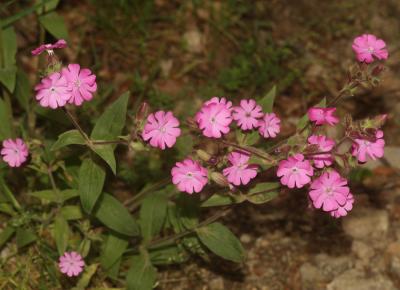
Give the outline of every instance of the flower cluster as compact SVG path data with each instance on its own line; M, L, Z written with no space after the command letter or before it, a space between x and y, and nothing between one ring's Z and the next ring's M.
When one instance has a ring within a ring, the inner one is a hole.
M35 91L37 91L36 98L41 106L45 107L49 107L53 109L64 106L68 103L80 106L85 101L90 101L97 89L96 77L88 68L81 68L79 64L69 64L66 68L62 68L61 71L54 71L42 79L40 83L35 86ZM47 51L50 55L54 54L53 49L66 47L66 43L64 40L60 40L53 44L44 44L32 51L32 55L38 55L44 51Z

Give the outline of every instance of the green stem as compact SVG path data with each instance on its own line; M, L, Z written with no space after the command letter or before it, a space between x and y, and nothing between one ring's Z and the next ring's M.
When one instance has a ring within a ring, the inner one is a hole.
M90 144L91 144L91 140L89 139L87 135L83 130L79 124L69 110L65 107L63 107L64 112L65 112L75 127L86 141Z
M197 226L191 229L189 229L181 233L180 233L162 238L153 241L148 244L147 249L153 249L167 245L172 242L175 242L176 240L193 233L194 232L200 228L208 225L212 223L221 218L230 212L234 208L230 208L226 209L226 208L221 211L217 212L216 213L197 225Z

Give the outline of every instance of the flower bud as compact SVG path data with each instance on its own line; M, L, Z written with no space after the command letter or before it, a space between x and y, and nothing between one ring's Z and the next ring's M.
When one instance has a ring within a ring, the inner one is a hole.
M229 183L225 176L218 172L212 172L210 176L210 177L214 182L223 187L229 187Z
M378 76L384 69L385 68L384 65L380 64L376 66L375 66L372 71L371 74L373 76Z
M135 119L135 120L137 124L141 122L147 117L149 110L149 106L146 102L142 102L136 114Z
M211 158L212 156L205 151L201 149L200 149L196 151L196 153L199 157L202 160L206 162L208 162Z

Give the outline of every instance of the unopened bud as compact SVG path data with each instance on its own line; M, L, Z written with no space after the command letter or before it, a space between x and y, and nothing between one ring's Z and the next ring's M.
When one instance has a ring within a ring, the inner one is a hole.
M376 129L380 128L386 123L387 119L387 114L383 114L375 116L372 120L372 124Z
M208 162L211 158L212 156L208 153L205 151L201 149L200 149L196 151L196 153L199 157L202 160L206 162Z
M144 102L142 102L137 112L135 117L136 123L139 123L143 121L147 116L149 111L149 107L148 103Z
M189 117L188 119L187 117L187 125L190 127L194 129L198 129L198 126L195 120L194 119Z
M229 183L225 176L218 172L212 172L210 176L213 181L219 185L223 187L229 187Z
M372 76L378 76L384 69L385 68L384 65L380 64L379 64L373 68L372 73L371 71Z

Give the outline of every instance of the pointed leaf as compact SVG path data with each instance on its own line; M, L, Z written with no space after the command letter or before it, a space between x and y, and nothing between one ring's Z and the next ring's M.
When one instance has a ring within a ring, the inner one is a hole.
M0 83L1 83L6 87L8 91L13 92L15 87L16 79L17 68L15 66L11 66L9 67L0 69Z
M0 141L12 137L11 117L6 104L4 100L0 98L0 125L1 123L0 130Z
M140 223L142 236L145 241L150 241L152 237L156 236L160 231L165 221L167 210L167 196L162 193L154 193L147 196L143 201L140 212Z
M33 242L37 239L36 235L30 230L28 229L18 228L16 232L16 239L17 247L20 248L21 248L32 243Z
M104 248L100 257L100 261L101 265L106 271L110 270L115 263L121 258L128 245L128 240L118 236L112 233L110 233L106 241Z
M131 267L128 272L126 277L127 281L127 290L152 290L155 283L156 275L156 270L151 263L148 258L143 255L133 257Z
M17 72L17 75L15 91L15 95L22 108L24 108L27 112L29 109L29 102L31 97L32 91L31 85L28 78L27 74L23 71L19 69Z
M60 211L61 215L63 216L65 220L77 220L82 218L83 216L80 206L71 205L67 205L67 206L62 207Z
M103 167L99 165L91 159L85 159L82 164L79 173L79 193L83 209L88 213L91 213L100 195L101 195L106 175Z
M276 94L276 86L274 85L270 91L257 103L262 107L264 113L271 113L273 110L273 106Z
M39 17L39 21L47 31L51 34L56 38L61 39L68 39L68 32L65 23L64 18L57 13L55 12L51 12L46 14Z
M215 193L201 204L201 207L210 207L228 205L238 203L240 203L247 199L242 195L237 195L221 194Z
M5 244L12 236L15 232L16 229L13 227L8 225L7 227L3 229L0 233L0 249L2 249L2 248Z
M69 233L70 230L67 222L61 214L60 214L55 218L54 229L54 236L56 243L57 249L60 256L62 256L67 248L68 245Z
M63 133L59 135L57 140L53 145L51 148L52 151L57 150L63 147L73 144L81 145L85 145L85 140L78 130L71 130Z
M138 225L129 212L123 205L123 204L116 199L112 196L108 194L103 194L102 198L99 202L99 205L96 211L95 215L104 225L118 233L128 236L137 236L139 233L139 229Z
M223 225L219 223L212 223L212 224L196 229L197 234L202 243L215 254L225 259L230 260L234 262L241 262L245 257L244 250L240 242L232 232L227 228Z
M123 94L111 105L110 105L97 121L95 126L91 134L91 139L98 140L112 140L116 138L120 135L125 124L127 107L129 96L129 91Z
M5 68L14 67L16 63L17 43L16 34L14 28L11 26L1 31L2 41L1 40L2 45L3 55L3 67Z
M92 147L93 151L99 155L109 166L114 174L116 174L116 162L114 154L114 146L112 145L94 145L94 147Z

